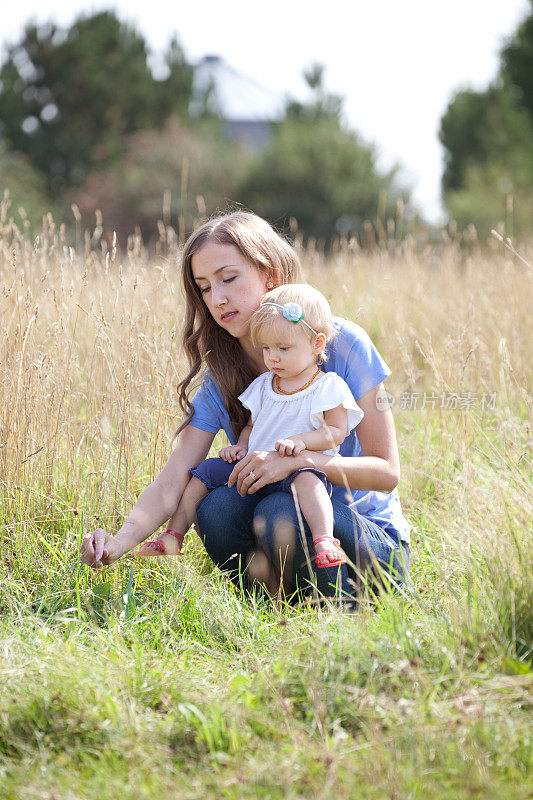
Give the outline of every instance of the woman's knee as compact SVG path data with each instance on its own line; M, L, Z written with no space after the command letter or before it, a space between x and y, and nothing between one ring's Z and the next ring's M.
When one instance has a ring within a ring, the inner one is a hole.
M336 596L346 597L351 593L346 566L315 569L312 539L309 528L303 519L299 519L292 496L282 492L268 496L257 506L254 519L254 528L258 542L267 554L280 578L284 582L286 589L298 587L305 592L309 592L312 586L316 586L320 594L327 597ZM302 531L301 526L302 522L304 526Z
M297 540L298 530L298 519L292 496L284 492L279 492L270 495L260 501L255 510L253 521L253 528L257 541L270 556L280 549L294 548Z
M209 493L199 506L196 513L198 534L207 546L208 541L227 542L228 548L241 549L245 542L253 543L252 519L255 502L240 497L235 488L224 486L215 489Z
M409 551L402 547L402 543L394 540L388 533L375 523L355 513L346 505L334 501L335 536L340 539L341 545L348 558L350 576L358 585L363 575L372 582L383 583L386 579L390 583L399 584L404 581L408 571L409 561Z
M235 576L244 572L250 555L255 550L255 541L251 523L255 502L240 497L234 488L220 487L212 491L202 502L197 510L197 531L211 559L223 570Z
M250 511L246 498L241 498L235 487L222 486L211 490L198 507L196 516L200 527L212 527L216 528L237 522L240 528L244 519L251 521L254 508Z

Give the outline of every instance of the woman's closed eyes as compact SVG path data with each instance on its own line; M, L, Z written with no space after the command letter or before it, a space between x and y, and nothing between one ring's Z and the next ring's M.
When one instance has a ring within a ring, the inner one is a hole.
M236 278L237 276L235 275L225 279L224 278L222 282L226 284L233 282ZM201 294L205 294L209 291L211 287L209 286L201 286L203 287L199 287Z

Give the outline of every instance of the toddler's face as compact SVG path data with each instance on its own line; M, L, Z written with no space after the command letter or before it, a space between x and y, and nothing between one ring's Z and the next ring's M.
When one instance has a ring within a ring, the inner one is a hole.
M312 373L316 368L317 356L322 348L314 345L314 339L309 336L302 330L290 330L296 327L292 322L286 323L261 332L260 343L262 348L264 361L267 369L282 378L308 377L307 373Z

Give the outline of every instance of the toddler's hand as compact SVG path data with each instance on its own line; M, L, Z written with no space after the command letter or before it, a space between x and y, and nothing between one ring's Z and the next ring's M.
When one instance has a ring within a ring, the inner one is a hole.
M223 460L229 463L232 463L244 457L247 453L247 449L240 445L236 444L222 448L219 453L219 457Z
M301 438L295 437L294 438L278 440L274 445L280 456L296 456L306 449L305 443Z

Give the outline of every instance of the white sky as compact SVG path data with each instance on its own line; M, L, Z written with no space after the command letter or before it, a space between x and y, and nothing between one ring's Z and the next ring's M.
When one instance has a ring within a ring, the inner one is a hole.
M436 221L440 213L440 177L442 170L442 150L437 137L440 119L454 90L465 87L484 88L497 72L499 48L529 11L528 0L330 0L326 4L305 0L267 0L262 4L241 0L200 0L173 4L164 0L112 0L108 2L76 0L0 0L0 58L4 58L6 44L17 41L28 19L68 25L81 13L113 8L121 19L134 23L154 51L162 51L176 31L190 61L208 54L221 55L233 66L274 90L304 97L302 71L315 60L326 64L326 88L345 97L346 121L368 141L375 143L384 167L400 161L403 166L402 176L414 189L414 197L425 216Z

